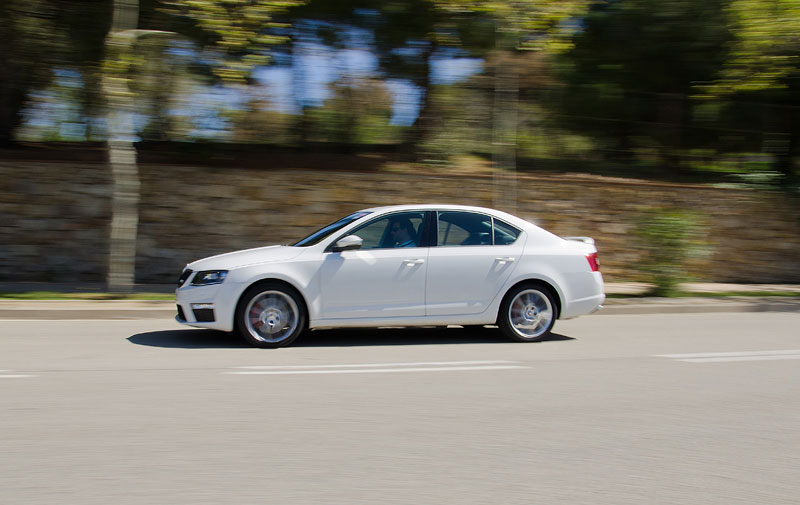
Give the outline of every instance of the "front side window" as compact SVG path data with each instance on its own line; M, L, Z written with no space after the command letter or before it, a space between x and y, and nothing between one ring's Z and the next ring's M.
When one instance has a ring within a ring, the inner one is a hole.
M406 247L419 247L422 234L422 225L424 218L424 212L404 212L381 217L358 228L351 233L363 239L361 250Z

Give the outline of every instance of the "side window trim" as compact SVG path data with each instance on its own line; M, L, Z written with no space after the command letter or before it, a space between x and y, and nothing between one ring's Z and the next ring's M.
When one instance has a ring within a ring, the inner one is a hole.
M426 210L424 214L424 219L422 224L423 228L419 247L435 247L437 244L436 236L437 236L436 230L437 222L437 211L433 210Z

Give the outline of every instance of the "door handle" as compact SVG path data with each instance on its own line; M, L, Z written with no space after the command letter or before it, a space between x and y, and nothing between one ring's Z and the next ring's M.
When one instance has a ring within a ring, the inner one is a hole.
M425 260L423 259L407 259L402 262L406 265L417 265L424 264Z
M501 263L511 263L515 261L515 258L513 257L497 257L496 260L497 261Z

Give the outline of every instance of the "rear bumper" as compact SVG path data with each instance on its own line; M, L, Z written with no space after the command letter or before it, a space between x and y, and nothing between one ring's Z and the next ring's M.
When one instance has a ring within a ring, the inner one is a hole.
M561 315L561 319L567 319L590 314L601 310L606 297L604 293L600 293L592 296L570 301L567 308L563 312Z

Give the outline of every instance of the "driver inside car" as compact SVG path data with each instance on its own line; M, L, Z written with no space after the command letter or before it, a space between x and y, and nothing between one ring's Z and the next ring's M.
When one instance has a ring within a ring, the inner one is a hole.
M416 234L410 220L406 218L400 218L391 222L390 227L390 231L391 237L394 243L393 247L399 248L400 247L416 247L417 245L411 237L413 233Z

